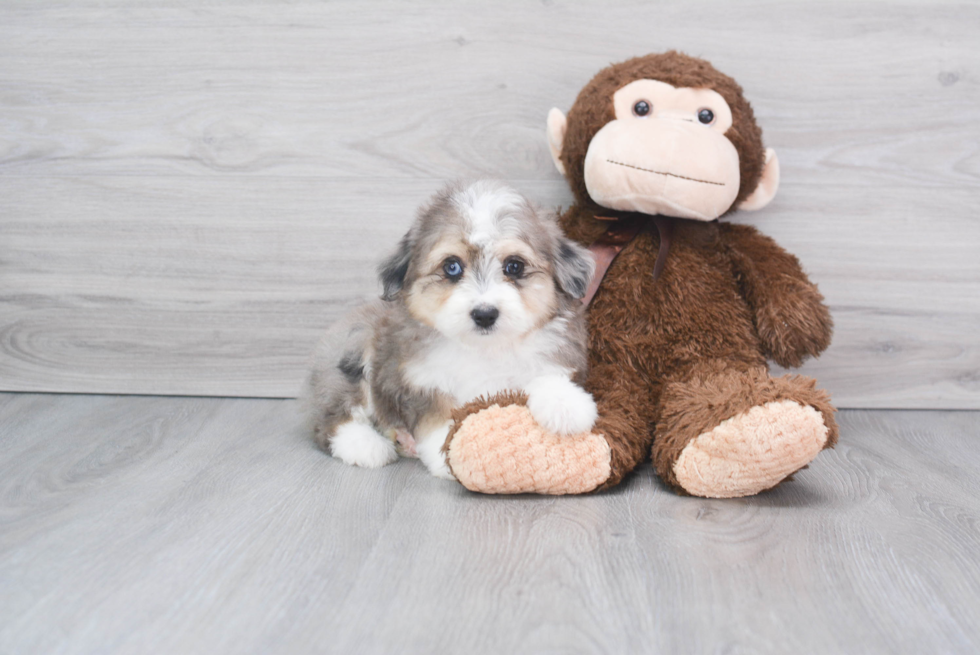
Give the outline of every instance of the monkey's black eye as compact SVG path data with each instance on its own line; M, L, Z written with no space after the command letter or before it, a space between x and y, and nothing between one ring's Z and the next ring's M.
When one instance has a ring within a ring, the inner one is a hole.
M651 109L651 105L645 100L638 100L633 106L632 110L635 116L644 117L650 113Z
M713 122L714 118L714 114L711 110L706 108L701 108L698 113L698 120L703 124L707 125Z
M508 258L504 263L504 271L505 275L513 279L518 279L522 277L525 269L525 263L521 260L517 258Z
M463 266L459 259L455 257L449 257L444 263L442 268L444 273L451 281L455 282L459 280L463 273Z

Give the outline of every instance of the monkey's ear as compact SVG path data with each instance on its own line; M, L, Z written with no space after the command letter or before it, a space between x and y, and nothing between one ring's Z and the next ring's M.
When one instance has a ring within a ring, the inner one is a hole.
M404 286L405 278L407 274L411 257L411 245L410 234L405 234L395 252L379 265L378 272L383 288L382 300L393 301Z
M595 270L595 261L590 252L576 243L565 237L560 237L557 242L554 260L554 274L559 287L574 298L580 299L584 297L592 280Z
M766 147L764 168L758 184L754 192L739 204L739 209L752 211L765 207L775 196L779 186L780 174L779 162L773 149Z
M552 108L549 113L547 119L547 134L550 151L555 165L559 172L565 176L565 168L560 158L567 126L567 120L564 114L557 108Z

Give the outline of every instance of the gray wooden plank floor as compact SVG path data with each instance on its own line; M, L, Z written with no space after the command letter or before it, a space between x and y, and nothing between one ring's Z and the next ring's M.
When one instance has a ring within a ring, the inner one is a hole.
M567 110L586 81L605 64L674 47L709 59L742 83L783 169L781 193L769 208L734 219L754 223L796 254L827 297L837 323L834 343L822 359L806 365L843 407L980 409L980 224L976 210L980 186L980 4L951 1L887 3L870 0L806 2L705 0L500 2L255 0L7 0L0 4L0 390L287 397L296 393L318 333L352 300L375 291L374 264L403 232L418 205L449 177L490 175L507 179L545 205L569 204L571 197L550 160L544 136L545 116L553 105Z
M755 498L721 501L678 497L665 490L646 467L615 491L583 497L484 497L428 476L417 462L404 460L377 472L345 467L314 449L301 428L295 401L269 400L0 394L0 653L541 653L743 653L973 653L980 647L980 413L948 411L842 411L842 442L787 484Z

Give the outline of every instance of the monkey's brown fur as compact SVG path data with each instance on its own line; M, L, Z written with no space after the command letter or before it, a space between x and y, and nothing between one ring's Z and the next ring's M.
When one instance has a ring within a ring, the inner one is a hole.
M655 281L652 276L661 240L650 220L610 267L590 307L590 371L587 386L597 402L600 417L592 432L606 437L611 451L611 474L599 488L615 485L649 455L664 482L682 492L687 491L675 475L675 463L692 440L738 414L771 402L789 400L818 411L826 428L825 448L833 446L839 434L828 395L802 376L769 377L767 358L783 366L797 366L829 346L833 323L820 293L802 271L799 261L753 227L673 218L673 241L663 274ZM577 202L560 219L569 237L589 246L609 225L595 217L612 215L588 196L582 168L592 137L614 116L612 98L616 90L637 79L654 79L679 87L712 88L724 97L732 111L733 123L726 135L738 151L742 186L730 211L757 187L765 159L760 130L738 84L702 60L672 52L633 59L603 70L583 88L570 112L561 160ZM473 413L487 407L486 403L468 409Z

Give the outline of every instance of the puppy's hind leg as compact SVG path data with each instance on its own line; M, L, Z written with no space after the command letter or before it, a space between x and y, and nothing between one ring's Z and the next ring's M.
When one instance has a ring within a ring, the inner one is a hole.
M363 419L356 414L363 414L362 408L356 408L354 418L337 426L333 436L328 439L331 454L335 457L350 465L354 465L367 468L377 468L393 462L398 458L394 442L378 433L369 421Z
M363 404L369 393L362 385L352 383L344 387L333 389L331 393L325 395L325 402L321 404L314 428L314 436L319 445L335 457L348 464L369 468L377 468L394 462L398 457L394 440L379 433L372 420L370 412Z
M325 336L318 348L304 394L305 403L311 420L314 437L319 446L347 464L375 468L391 463L398 457L393 440L378 433L373 424L371 393L367 380L371 363L369 344L373 329L375 308L368 306L359 309L336 324Z

